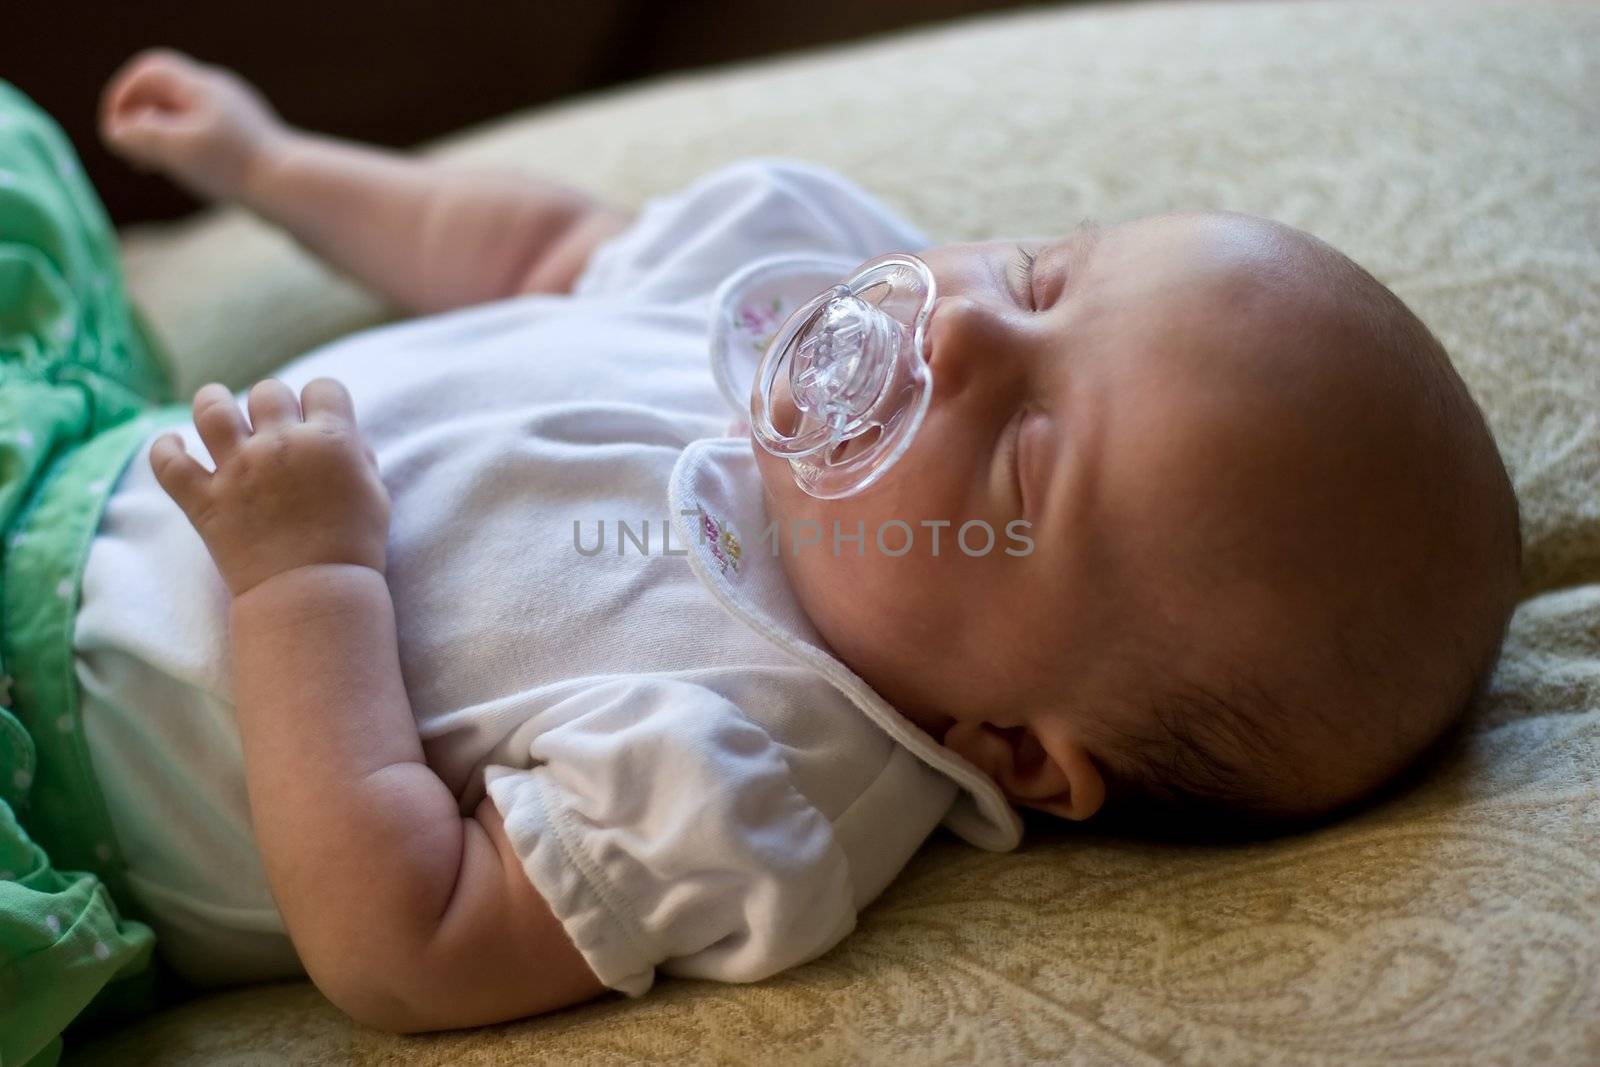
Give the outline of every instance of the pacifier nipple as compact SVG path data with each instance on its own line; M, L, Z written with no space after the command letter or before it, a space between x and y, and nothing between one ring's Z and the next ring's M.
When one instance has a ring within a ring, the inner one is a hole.
M930 372L922 357L924 326L936 295L932 272L914 255L894 254L870 261L849 278L817 295L789 318L771 343L758 368L750 405L755 439L767 452L789 459L798 485L813 496L831 498L854 494L878 479L904 452L925 413L931 391Z
M789 384L797 408L813 414L841 437L845 426L869 413L884 384L901 341L902 325L840 286L821 312L815 329L800 342L791 362Z

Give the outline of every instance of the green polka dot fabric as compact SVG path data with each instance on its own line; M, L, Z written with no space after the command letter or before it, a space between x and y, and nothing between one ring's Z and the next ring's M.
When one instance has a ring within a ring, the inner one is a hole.
M187 409L171 404L164 366L124 294L113 231L61 130L13 87L0 81L0 956L0 1064L48 1067L59 1059L67 1026L142 1009L154 998L153 934L138 918L125 889L121 856L84 745L73 669L72 636L84 560L111 487L138 446L158 427L185 418Z

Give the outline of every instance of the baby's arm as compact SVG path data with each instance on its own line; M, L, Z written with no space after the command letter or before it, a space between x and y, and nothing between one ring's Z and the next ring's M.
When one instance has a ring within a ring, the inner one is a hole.
M232 73L166 50L137 55L109 83L102 102L101 130L109 146L138 164L161 169L204 198L235 201L288 230L304 246L410 313L434 312L527 292L568 292L597 244L626 226L629 215L567 187L529 177L473 172L310 134L285 125L252 87Z
M150 460L157 477L201 535L233 595L230 624L235 693L252 817L273 893L305 969L330 1000L357 1020L386 1030L413 1031L486 1024L565 1006L595 996L603 988L525 874L490 800L464 818L450 789L427 767L401 675L393 607L384 574L390 503L359 434L349 396L339 382L318 378L299 397L278 381L261 382L249 393L250 426L227 389L212 384L195 394L194 421L217 466L210 474L169 434L153 443Z

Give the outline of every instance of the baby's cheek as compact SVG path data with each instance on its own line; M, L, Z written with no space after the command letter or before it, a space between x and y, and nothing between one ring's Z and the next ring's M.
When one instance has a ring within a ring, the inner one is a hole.
M770 455L756 443L752 435L750 439L762 485L767 507L771 517L778 518L783 512L783 504L781 499L786 482L792 485L788 463Z

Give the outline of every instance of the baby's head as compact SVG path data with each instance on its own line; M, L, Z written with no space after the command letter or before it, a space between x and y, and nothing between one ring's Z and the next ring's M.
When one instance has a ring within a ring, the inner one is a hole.
M1104 807L1273 821L1317 816L1365 796L1416 758L1457 716L1492 667L1518 586L1520 543L1515 499L1488 428L1437 341L1394 295L1334 249L1292 228L1239 215L1163 216L1026 245L1032 264L1013 241L951 246L924 251L941 293L927 327L934 396L913 446L883 479L852 498L815 500L794 485L787 463L757 449L771 512L786 528L819 523L821 545L785 548L783 558L802 605L834 652L912 720L990 775L1015 803L1082 820Z

